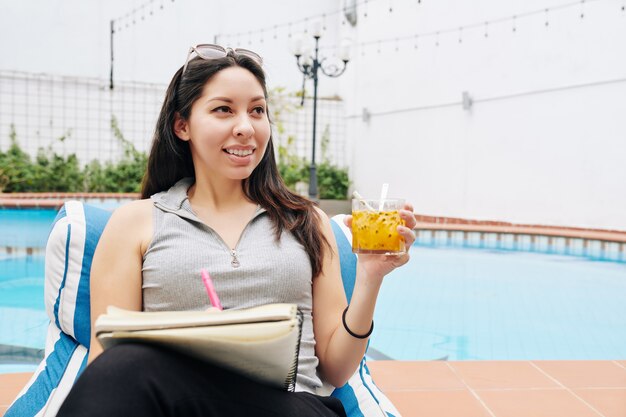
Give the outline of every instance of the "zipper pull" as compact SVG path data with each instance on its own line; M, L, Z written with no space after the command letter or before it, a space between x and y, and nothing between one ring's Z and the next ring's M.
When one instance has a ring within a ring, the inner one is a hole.
M240 263L237 257L236 251L234 249L232 250L231 251L231 257L232 255L231 266L234 268L238 268L240 265Z

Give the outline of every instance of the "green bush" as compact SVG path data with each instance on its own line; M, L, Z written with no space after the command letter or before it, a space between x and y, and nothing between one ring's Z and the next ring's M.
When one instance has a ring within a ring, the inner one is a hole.
M22 192L55 191L62 192L80 189L84 178L78 160L74 154L65 157L54 154L47 156L45 149L40 149L34 161L32 161L30 155L23 151L18 143L15 128L11 125L10 136L11 143L6 153L0 151L0 190L7 192ZM47 153L51 152L48 147Z
M338 167L330 164L330 163L326 161L317 166L318 187L319 197L321 199L337 199L339 200L347 198L348 190L350 183L347 169Z
M51 146L45 149L40 147L34 160L19 146L14 126L11 126L10 137L11 143L7 152L0 151L0 191L9 192L140 192L141 183L147 162L147 155L136 150L130 141L125 139L118 127L116 119L112 116L111 123L111 128L115 137L122 145L124 152L122 159L117 163L107 162L103 164L95 159L82 168L75 153L65 157L54 153ZM62 141L68 137L65 135L57 140Z
M8 192L17 192L26 190L35 182L36 174L31 166L30 156L22 150L17 142L17 137L15 129L11 124L10 137L11 143L6 153L3 153L0 149L0 177L2 182L0 185L1 189Z

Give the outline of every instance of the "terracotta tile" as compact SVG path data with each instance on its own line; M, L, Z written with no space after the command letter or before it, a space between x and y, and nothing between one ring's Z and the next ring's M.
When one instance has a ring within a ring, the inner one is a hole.
M396 407L403 417L490 417L489 413L471 393L467 390L456 390L452 391L397 391L387 392L388 397Z
M465 389L464 384L444 362L430 361L368 361L368 366L375 382L378 387L385 392L389 390L440 389Z
M570 392L565 389L551 389L547 390L491 390L479 391L478 394L489 409L498 417L558 417L562 416L571 417L600 417L595 411L577 398Z
M533 361L533 363L565 386L569 388L626 388L626 369L611 361Z
M32 374L30 373L14 373L10 374L0 374L0 407L5 407L4 411L0 408L0 416L2 416L8 407L13 401L21 390L26 385Z
M599 411L606 417L622 417L626 416L626 389L619 388L615 389L577 389L572 391L579 396Z
M558 384L545 375L529 362L523 361L466 361L462 362L448 362L457 372L460 377L467 383L470 388L475 389L510 388L558 388Z

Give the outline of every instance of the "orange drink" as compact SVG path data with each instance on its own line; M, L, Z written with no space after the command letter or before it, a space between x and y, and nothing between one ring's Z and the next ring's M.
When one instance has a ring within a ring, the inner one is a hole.
M404 206L404 200L398 199L372 200L358 199L352 199L352 248L354 253L383 254L396 254L406 252L404 238L397 232L397 226L406 224L399 214L399 210Z

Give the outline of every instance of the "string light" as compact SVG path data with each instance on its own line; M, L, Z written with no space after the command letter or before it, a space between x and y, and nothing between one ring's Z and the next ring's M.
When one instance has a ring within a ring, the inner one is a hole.
M294 24L298 25L304 23L304 33L309 33L310 29L308 26L309 21L321 19L324 32L328 27L328 23L327 16L332 15L341 14L341 24L345 25L347 21L345 15L348 9L347 6L345 6L329 13L328 12L321 14L307 17L296 21L292 21L282 24L274 25L270 27L259 29L252 32L261 34L266 33L271 33L272 30L276 31L278 28L287 27L288 29L287 34L288 38L293 38L293 33L292 28ZM367 14L367 10L366 3L379 0L361 0L361 2L357 2L354 6L363 5L365 13ZM217 34L221 38L228 38L234 36L235 34L221 35Z
M439 37L440 35L457 32L459 36L459 42L462 43L462 30L468 30L482 28L484 31L484 37L489 39L489 25L510 22L512 31L517 32L518 26L517 21L521 18L527 18L541 14L545 14L545 26L549 27L550 23L549 19L551 11L567 9L573 7L581 7L582 0L576 0L576 1L548 8L517 14L507 17L485 21L480 23L464 25L460 28L459 27L447 29L443 29L427 33L420 33L398 38L394 37L390 39L381 39L369 42L372 43L388 44L392 42L401 41L407 39L414 39L414 49L419 49L417 42L418 37L435 36L435 45L439 47L441 43ZM596 2L604 0L584 0L584 3ZM624 6L623 12L626 11L626 0L621 0ZM626 16L626 12L622 15Z
M150 0L135 8L125 14L117 18L113 19L114 24L118 31L122 32L122 27L127 28L138 23L138 20L142 22L155 15L156 7L156 0ZM159 10L164 10L164 0L159 0Z
M421 33L413 34L408 36L374 40L368 42L352 45L356 48L360 48L361 55L365 55L368 47L376 48L376 51L382 53L383 49L383 45L393 43L392 48L399 50L403 41L408 40L413 43L413 49L419 50L419 37L435 37L435 45L441 46L441 42L440 35L449 34L456 32L459 38L459 43L463 43L463 31L482 28L487 37L489 37L489 25L510 22L511 26L513 32L517 32L517 22L518 18L524 18L548 12L546 19L549 23L549 12L561 9L570 8L573 6L580 7L581 0L576 0L575 2L552 7L547 9L542 9L492 20L484 21L479 23L460 26L449 29L443 29L428 33ZM586 3L600 1L604 0L585 0ZM334 49L337 47L323 47L323 49ZM374 0L366 0L368 3ZM625 4L626 0L622 0Z
M318 18L322 18L324 25L324 30L327 30L327 25L326 16L332 15L341 14L341 24L345 25L348 20L345 16L348 8L344 3L344 6L335 10L335 11L309 17L295 21L293 21L256 30L254 33L262 33L264 32L271 33L271 30L275 28L288 27L288 38L292 38L293 34L291 29L293 24L299 25L305 21L313 20ZM357 0L354 5L354 7L361 6L362 8L363 17L368 17L368 3L380 0ZM231 38L237 34L230 33L232 34L221 34L215 35L221 38ZM305 26L304 32L309 33L309 28ZM393 9L393 0L389 0L391 5ZM421 1L417 2L421 4Z
M428 33L420 33L420 37L429 36L436 36L435 45L440 46L439 35L458 33L458 43L463 43L463 31L483 28L485 38L489 38L489 25L510 22L512 32L516 33L518 28L518 19L527 18L535 15L544 14L544 27L550 27L550 12L573 7L580 7L580 17L584 19L586 3L602 1L606 0L574 0L569 3L518 14L473 24L468 24L447 29L442 29ZM276 40L279 36L279 29L283 27L287 28L287 37L291 39L294 35L293 26L296 25L300 27L304 26L304 33L311 33L311 28L308 27L310 22L318 19L322 19L323 30L327 30L327 17L341 13L340 24L345 25L347 21L345 14L347 9L344 2L343 6L334 11L316 15L297 20L275 25L249 32L248 36L255 34L260 35L255 42L264 42L267 36L273 36ZM402 40L417 40L417 33L402 37L394 37L375 40L368 43L373 46L393 43L392 47L398 46ZM380 0L357 0L355 6L361 6L360 14L366 19L369 15L370 3ZM626 0L621 0L621 7L622 15L626 17ZM393 11L394 0L387 0L390 11ZM322 47L322 49L332 49L338 47ZM420 5L422 0L417 0L415 4ZM418 49L417 41L413 49ZM236 34L229 34L230 39Z

